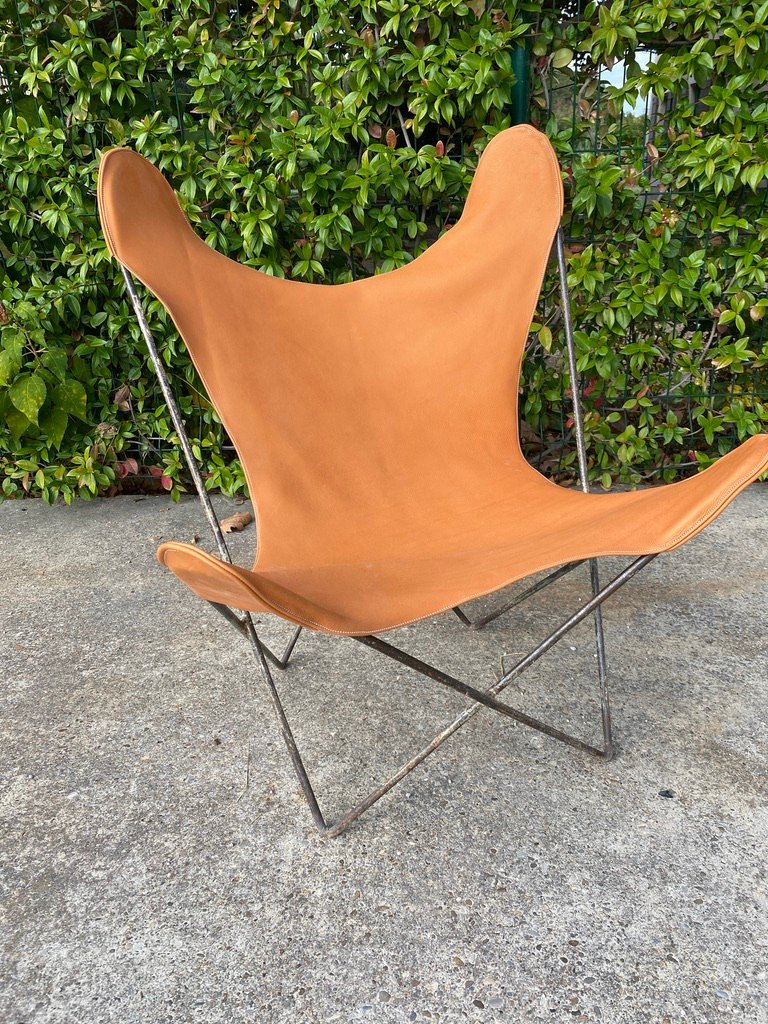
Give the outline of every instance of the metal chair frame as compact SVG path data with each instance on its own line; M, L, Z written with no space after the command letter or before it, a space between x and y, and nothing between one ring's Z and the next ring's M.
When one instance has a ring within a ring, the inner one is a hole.
M471 699L473 703L449 723L433 739L370 794L335 821L328 822L322 812L299 751L275 683L270 664L281 671L286 670L303 627L296 627L281 655L274 652L258 636L251 613L236 611L222 604L210 603L242 634L252 648L295 771L315 823L322 836L337 837L485 706L526 726L603 760L611 760L614 750L601 605L657 556L653 554L636 558L606 585L601 587L597 559L589 560L592 597L522 659L503 673L493 686L484 690L457 679L403 651L375 635L353 637L358 642ZM506 687L590 614L594 620L603 746L595 746L524 713L497 699ZM131 273L121 264L126 286L186 462L220 557L229 563L232 559L192 449L162 361L153 338ZM573 399L573 417L578 459L579 483L583 491L588 492L587 461L562 229L557 230L554 246L558 267L560 294ZM467 628L479 629L580 566L583 561L563 565L490 614L472 621L459 606L453 610Z

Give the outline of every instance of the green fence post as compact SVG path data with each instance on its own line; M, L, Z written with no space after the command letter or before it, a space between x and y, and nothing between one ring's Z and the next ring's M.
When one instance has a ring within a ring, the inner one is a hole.
M519 124L528 123L529 119L530 91L530 69L531 41L529 37L513 49L511 54L512 68L516 78L511 97L511 114L512 124Z

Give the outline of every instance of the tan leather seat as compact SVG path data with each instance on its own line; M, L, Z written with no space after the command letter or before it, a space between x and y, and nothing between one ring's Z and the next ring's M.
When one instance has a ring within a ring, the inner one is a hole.
M244 465L257 521L258 550L252 570L232 566L185 543L163 543L157 556L200 597L237 608L270 612L307 627L345 635L376 633L442 611L546 568L591 556L648 554L673 550L710 523L738 492L768 468L768 435L755 436L707 470L679 484L624 494L585 494L553 485L524 461L518 438L518 380L523 349L562 207L561 177L553 150L544 136L525 125L500 133L484 151L460 221L409 266L369 279L332 287L279 280L233 262L206 246L192 231L170 187L152 165L129 149L110 150L101 160L98 206L110 251L168 308Z

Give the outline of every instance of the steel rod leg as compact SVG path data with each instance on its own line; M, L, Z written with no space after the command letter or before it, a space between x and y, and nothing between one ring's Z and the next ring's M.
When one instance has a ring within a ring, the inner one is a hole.
M271 674L264 650L252 621L250 614L246 613L245 623L247 636L254 651L267 687L271 703L299 783L309 806L314 822L322 832L327 832L327 826L301 757Z
M604 756L606 760L610 760L614 757L615 749L612 733L612 725L607 673L607 664L602 614L602 608L599 604L595 609L594 615L595 642L598 667L598 681L602 723ZM599 593L600 588L599 573L597 560L590 560L590 574L593 595Z
M221 559L231 563L231 558L209 494L206 490L201 472L193 453L180 410L175 400L168 377L151 332L132 277L126 267L121 264L121 269L129 296L167 407L200 502L212 533Z
M493 695L455 678L413 657L375 636L357 637L362 643L432 679L492 710L517 722L571 746L599 757L604 757L604 751L584 741L518 710L500 701Z
M297 642L303 630L303 626L297 626L286 646L282 655L279 660L279 667L283 669L287 668L290 659Z
M266 657L274 666L282 671L286 669L294 649L303 630L302 626L297 626L290 638L282 655L277 655L269 648L267 644L260 640L260 645ZM207 602L233 625L244 637L248 638L249 634L246 616L250 617L248 613L244 613L242 617L228 606L212 601Z
M599 608L600 604L614 593L655 557L651 555L638 558L621 572L526 656L519 661L489 688L478 695L484 698L483 703L475 702L464 710L424 747L360 802L334 822L326 823L299 752L270 671L265 653L248 613L239 630L247 636L256 655L295 771L316 825L322 835L331 838L341 835L347 828L480 711L482 707L496 704L495 698L521 673L566 635L572 628ZM603 753L548 726L515 712L512 716L553 737L598 754ZM369 636L354 638L393 657L386 649L390 646L378 638ZM430 666L419 662L413 666L441 682L447 682L444 674ZM397 650L395 660L407 663L417 660ZM471 697L473 688L452 679ZM235 614L225 609L233 618Z
M561 226L557 231L555 245L570 379L572 388L572 404L580 487L585 493L589 493L588 468L576 352L568 283L563 231ZM612 758L614 754L609 697L602 612L599 605L595 608L594 617L599 688L605 755L606 759ZM590 574L593 596L600 591L598 563L593 558L590 562Z
M584 561L576 561L561 566L536 583L528 587L508 602L491 612L474 620L470 620L460 606L453 607L453 611L464 625L477 632L493 621L577 568Z

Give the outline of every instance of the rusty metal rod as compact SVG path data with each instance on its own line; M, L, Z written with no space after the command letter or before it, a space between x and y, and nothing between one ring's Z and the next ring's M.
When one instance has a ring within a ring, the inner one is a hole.
M456 606L452 609L462 623L472 630L478 631L491 622L520 604L530 597L546 588L584 563L580 560L563 565L536 583L528 587L513 599L499 608L488 614L473 620L469 618L460 606Z
M503 691L515 677L536 661L566 634L657 556L654 554L638 558L620 573L596 595L524 658L505 674L484 693L494 696ZM483 707L482 703L475 703L460 714L423 748L367 797L332 825L326 826L324 834L331 838L340 835L359 817L437 749Z

